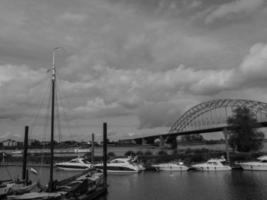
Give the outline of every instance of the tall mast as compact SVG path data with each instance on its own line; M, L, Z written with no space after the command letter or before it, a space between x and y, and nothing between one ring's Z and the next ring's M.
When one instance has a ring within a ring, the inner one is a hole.
M50 176L49 187L49 191L52 192L54 188L53 185L53 173L54 155L54 113L55 95L55 89L56 77L55 60L55 53L58 48L59 50L58 46L57 48L54 48L52 56L53 57L52 64L51 74L52 74L51 80L52 86L52 97L51 114L51 133L50 150Z
M25 130L24 143L23 159L22 175L22 180L24 180L26 185L28 184L26 180L27 179L26 177L27 163L27 159L28 143L28 133L29 127L27 126L25 126Z

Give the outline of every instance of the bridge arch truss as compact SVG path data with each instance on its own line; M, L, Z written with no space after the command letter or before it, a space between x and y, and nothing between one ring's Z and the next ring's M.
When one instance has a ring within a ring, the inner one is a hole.
M189 128L193 126L203 127L203 124L208 124L214 126L221 125L222 123L226 124L227 117L228 117L232 114L232 110L238 107L242 107L244 106L250 109L255 115L258 119L258 114L266 120L267 108L267 103L257 101L241 99L217 99L201 103L193 107L188 110L177 120L175 122L170 128L169 133L173 133L182 132ZM217 115L217 117L212 117L212 115ZM220 118L220 120L217 119Z

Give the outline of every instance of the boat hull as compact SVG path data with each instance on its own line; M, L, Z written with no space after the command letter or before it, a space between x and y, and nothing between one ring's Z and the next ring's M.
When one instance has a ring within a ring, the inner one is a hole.
M88 163L85 163L84 159L78 158L72 160L68 162L66 162L56 163L55 165L58 169L68 171L82 171L87 170L92 168L92 164Z
M119 175L122 174L120 175L127 174L136 174L142 172L140 171L126 171L112 170L107 170L108 175L109 174Z
M230 171L231 169L231 167L229 166L207 166L193 165L191 169L193 169L199 171Z
M60 170L69 171L84 171L89 169L91 169L87 167L85 168L74 168L62 167L58 166L56 167Z
M161 171L187 171L189 168L188 167L184 165L172 164L159 164L157 165L152 165L152 167L154 167L160 170Z
M123 166L109 166L108 164L107 169L107 173L110 174L134 174L139 173L143 170L141 170L137 168L130 168ZM101 170L103 170L103 165L95 165L95 168Z
M264 164L260 163L262 164L254 163L241 163L239 164L243 170L256 171L267 171L267 164Z
M55 191L51 192L30 192L25 194L19 195L11 195L7 196L7 200L62 200L71 199L88 200L93 199L97 197L106 193L107 191L107 187L104 183L103 174L95 171L87 171L89 172L84 172L79 175L75 175L61 181L57 182L55 189Z
M117 175L122 174L136 174L141 172L141 170L124 170L126 169L122 170L116 169L117 170L111 169L110 170L107 166L107 173L110 174L119 174ZM103 170L103 166L95 166L96 170L97 169Z

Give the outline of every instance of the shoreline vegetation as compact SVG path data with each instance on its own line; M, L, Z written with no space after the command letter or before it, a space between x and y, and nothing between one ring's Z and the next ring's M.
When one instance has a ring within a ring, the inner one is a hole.
M90 148L91 146L90 142L80 141L82 142L74 141L64 141L60 142L54 141L54 146L56 149L75 148ZM219 139L221 140L211 140L191 141L177 141L177 144L182 146L185 145L208 145L219 144L223 144L225 143L224 139ZM29 142L28 148L31 149L42 149L49 148L50 146L50 142L45 141L33 140ZM23 142L16 141L12 140L9 140L16 143L15 145L7 146L3 146L4 141L0 142L0 151L3 150L14 150L23 149ZM115 141L109 141L108 144L110 146L118 147L122 147L141 146L139 145L131 142L123 143ZM95 142L94 145L96 147L102 147L102 142L98 143L99 142ZM159 145L157 144L153 144L155 145L148 145L151 146L157 147Z
M131 150L125 151L123 155L117 155L113 151L108 151L108 159L125 156L137 156L140 163L141 161L146 166L150 166L151 164L175 161L182 161L188 165L195 163L204 162L211 158L218 158L222 157L226 158L226 152L223 150L214 150L205 148L201 148L195 149L188 148L181 150L160 149L159 148L157 152L149 150L143 150L133 151ZM252 152L248 153L236 152L230 152L230 164L234 164L235 162L253 160L262 155L267 154L264 152ZM46 154L32 155L28 155L28 161L29 165L36 166L45 166L49 164L50 160L50 155ZM20 165L16 163L22 163L22 157L18 156L14 156L10 154L1 154L0 157L2 164L0 161L0 165L5 166ZM64 157L60 156L55 156L55 162L67 161L78 156L76 155L65 155ZM91 153L87 153L80 155L89 161L91 160ZM94 158L95 162L101 162L104 158L101 156L95 156Z

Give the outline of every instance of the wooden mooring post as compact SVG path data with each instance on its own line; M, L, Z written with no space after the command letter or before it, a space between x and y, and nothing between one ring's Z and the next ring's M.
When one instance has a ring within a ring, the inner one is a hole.
M94 163L94 133L92 133L91 146L91 163Z
M104 183L107 187L107 123L105 123L107 122L103 123L103 169L104 179Z
M23 159L22 175L22 180L27 181L28 177L27 176L27 158L28 142L28 133L29 127L27 126L25 126L24 144ZM27 185L27 182L26 183Z
M229 138L228 135L229 137L228 130L226 129L224 129L223 132L225 139L225 144L226 158L227 162L231 163L230 162L230 158L229 149L229 140L228 142Z

